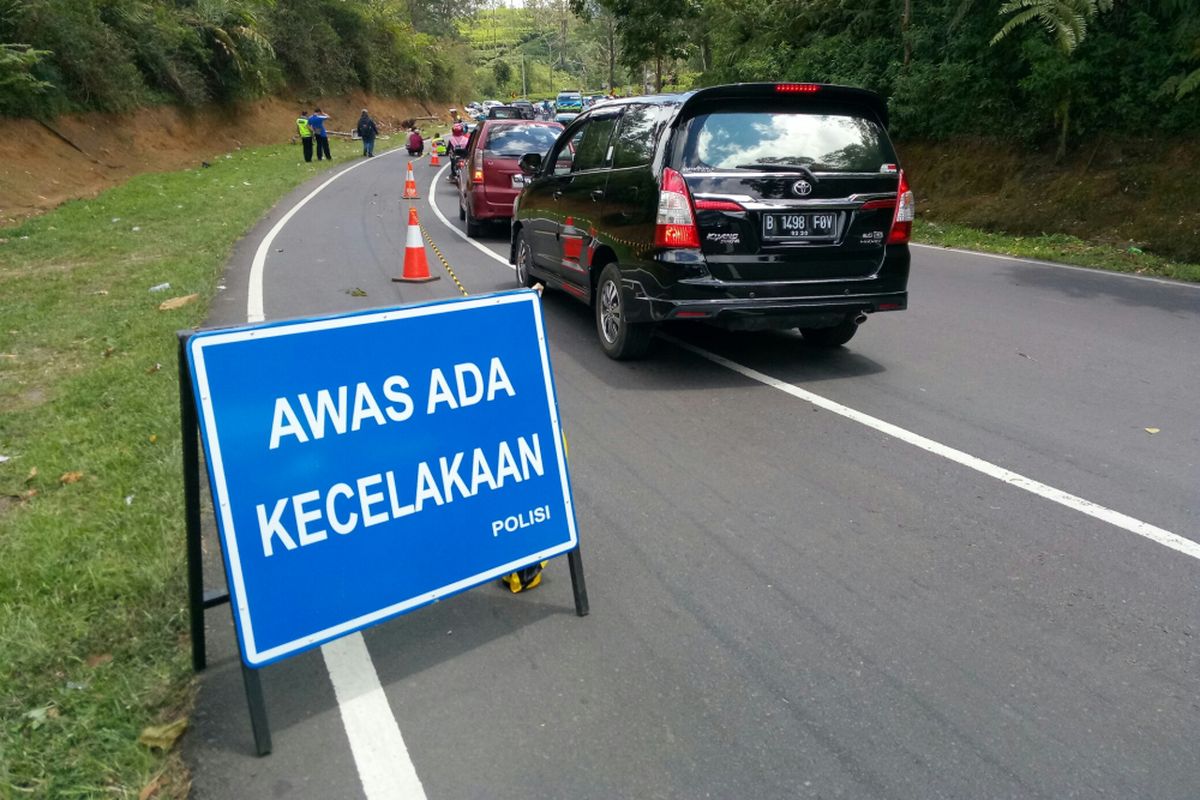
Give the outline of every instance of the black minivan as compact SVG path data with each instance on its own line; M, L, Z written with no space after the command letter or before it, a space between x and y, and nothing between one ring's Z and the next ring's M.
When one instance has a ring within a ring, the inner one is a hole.
M888 136L886 102L875 93L855 88L809 83L760 83L718 86L678 95L658 95L605 102L582 114L565 129L547 155L528 154L520 161L527 183L514 204L510 258L522 286L541 281L594 306L600 346L614 359L635 358L646 352L655 322L690 319L734 329L798 328L806 341L821 346L844 345L872 312L906 309L913 198Z

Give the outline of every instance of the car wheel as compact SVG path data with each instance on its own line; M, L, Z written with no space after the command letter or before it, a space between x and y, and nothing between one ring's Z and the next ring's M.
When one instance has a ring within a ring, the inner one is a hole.
M597 284L594 306L596 324L601 346L608 357L618 360L636 359L644 355L648 349L653 331L651 325L646 323L630 323L626 317L626 311L620 288L620 271L616 264L610 263L603 268Z
M460 221L466 219L466 214L465 209L460 200L459 209L459 217Z
M800 330L805 342L813 346L829 348L841 346L851 340L859 328L852 314L836 326L824 328L801 328Z
M481 232L481 224L477 218L472 214L469 205L465 209L463 218L466 220L466 232L468 237L473 238L477 238Z
M532 250L528 243L526 233L522 230L518 235L515 271L517 282L522 287L530 288L534 285L535 281L531 273L533 258Z

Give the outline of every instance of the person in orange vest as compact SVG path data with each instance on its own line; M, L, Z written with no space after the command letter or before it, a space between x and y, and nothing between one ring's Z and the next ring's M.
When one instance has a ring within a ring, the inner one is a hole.
M313 136L311 128L308 121L308 114L306 110L302 110L296 122L303 149L304 162L311 162L313 153Z

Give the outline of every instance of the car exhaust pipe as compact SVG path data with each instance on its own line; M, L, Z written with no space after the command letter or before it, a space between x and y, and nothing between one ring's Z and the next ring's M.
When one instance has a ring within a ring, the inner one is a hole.
M854 321L856 325L861 325L867 321L868 316L865 312L861 312L855 317Z

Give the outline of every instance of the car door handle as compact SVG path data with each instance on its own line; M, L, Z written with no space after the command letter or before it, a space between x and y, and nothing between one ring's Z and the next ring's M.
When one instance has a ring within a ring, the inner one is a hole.
M591 192L590 196L593 202L598 202L604 198L605 194L604 190L596 189Z

